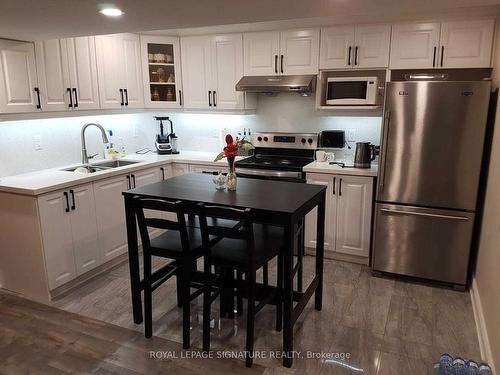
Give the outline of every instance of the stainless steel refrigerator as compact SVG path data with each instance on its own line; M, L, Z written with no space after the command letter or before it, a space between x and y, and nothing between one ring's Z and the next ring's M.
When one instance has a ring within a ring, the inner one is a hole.
M380 167L377 190L373 247L373 271L410 276L452 284L460 288L466 286L479 183L490 94L490 82L484 81L471 82L410 81L388 83L385 104Z

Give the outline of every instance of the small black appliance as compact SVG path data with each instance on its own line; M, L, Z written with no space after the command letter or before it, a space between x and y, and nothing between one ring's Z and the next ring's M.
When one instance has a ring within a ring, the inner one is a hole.
M165 154L178 154L179 152L177 149L177 137L173 130L173 124L171 120L170 120L168 116L162 117L164 116L153 116L159 123L159 131L156 137L155 144L158 154L164 155ZM170 133L167 135L165 135L163 121L168 121L170 124ZM173 143L175 143L175 147L176 148L172 147L172 140L176 140Z

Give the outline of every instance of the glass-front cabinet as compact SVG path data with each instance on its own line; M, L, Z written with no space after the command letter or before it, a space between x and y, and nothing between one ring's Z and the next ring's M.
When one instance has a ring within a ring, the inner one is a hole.
M181 67L179 41L178 37L173 37L141 35L141 49L143 65L145 105L148 108L178 108L182 107Z

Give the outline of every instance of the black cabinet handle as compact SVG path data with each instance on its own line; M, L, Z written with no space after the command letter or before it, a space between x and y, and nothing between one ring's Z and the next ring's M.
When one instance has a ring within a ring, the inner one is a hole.
M441 49L441 64L440 62L441 67L443 67L444 55L444 48L446 47L442 46Z
M71 210L75 210L76 208L76 204L75 199L74 190L70 190L70 193L72 201Z
M179 90L179 104L180 106L184 105L182 103L182 92L183 91Z
M436 61L437 47L435 46L433 50L433 62L432 66L435 67Z
M128 89L124 89L125 97L125 106L128 106L129 104L128 93Z
M349 46L348 49L348 64L350 67L351 63L351 58L352 46Z
M355 49L354 65L358 65L358 48L360 47L356 46Z
M69 201L69 197L67 192L65 192L63 193L66 201L66 205L65 212L69 212L70 210Z
M40 91L38 87L35 87L34 90L36 92L37 96L37 100L38 104L36 106L37 109L41 109L41 108Z
M127 180L127 189L130 190L132 188L131 183L131 179L129 175L126 176Z
M336 181L336 177L334 177L333 180L333 195L337 194L336 193L335 189Z
M214 89L212 96L213 94L213 106L215 107L217 106L216 97L216 92Z
M275 55L275 73L278 74L278 55Z
M162 173L162 180L165 180L165 171L163 167L160 168L160 169Z
M124 106L125 102L124 101L124 94L123 89L119 89L121 97L121 106Z
M212 92L210 89L208 92L208 96L209 106L212 106L211 97Z
M280 62L281 73L284 73L284 67L283 69L284 61L284 55L281 55L281 64Z
M73 108L73 99L71 91L71 88L67 88L67 90L69 97L69 103L68 107L71 108Z
M132 174L131 176L133 183L133 188L136 188L136 180L135 175Z
M74 108L77 108L78 106L78 100L77 89L75 88L73 88L73 90L75 101Z
M343 195L342 194L342 178L340 178L339 183L339 196Z

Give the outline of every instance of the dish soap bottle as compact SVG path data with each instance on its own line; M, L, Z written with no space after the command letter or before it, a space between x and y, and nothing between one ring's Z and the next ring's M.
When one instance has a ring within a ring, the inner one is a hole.
M124 143L123 138L120 137L119 139L120 145L119 150L120 148L120 157L122 158L126 157L127 153L126 155L125 147Z

